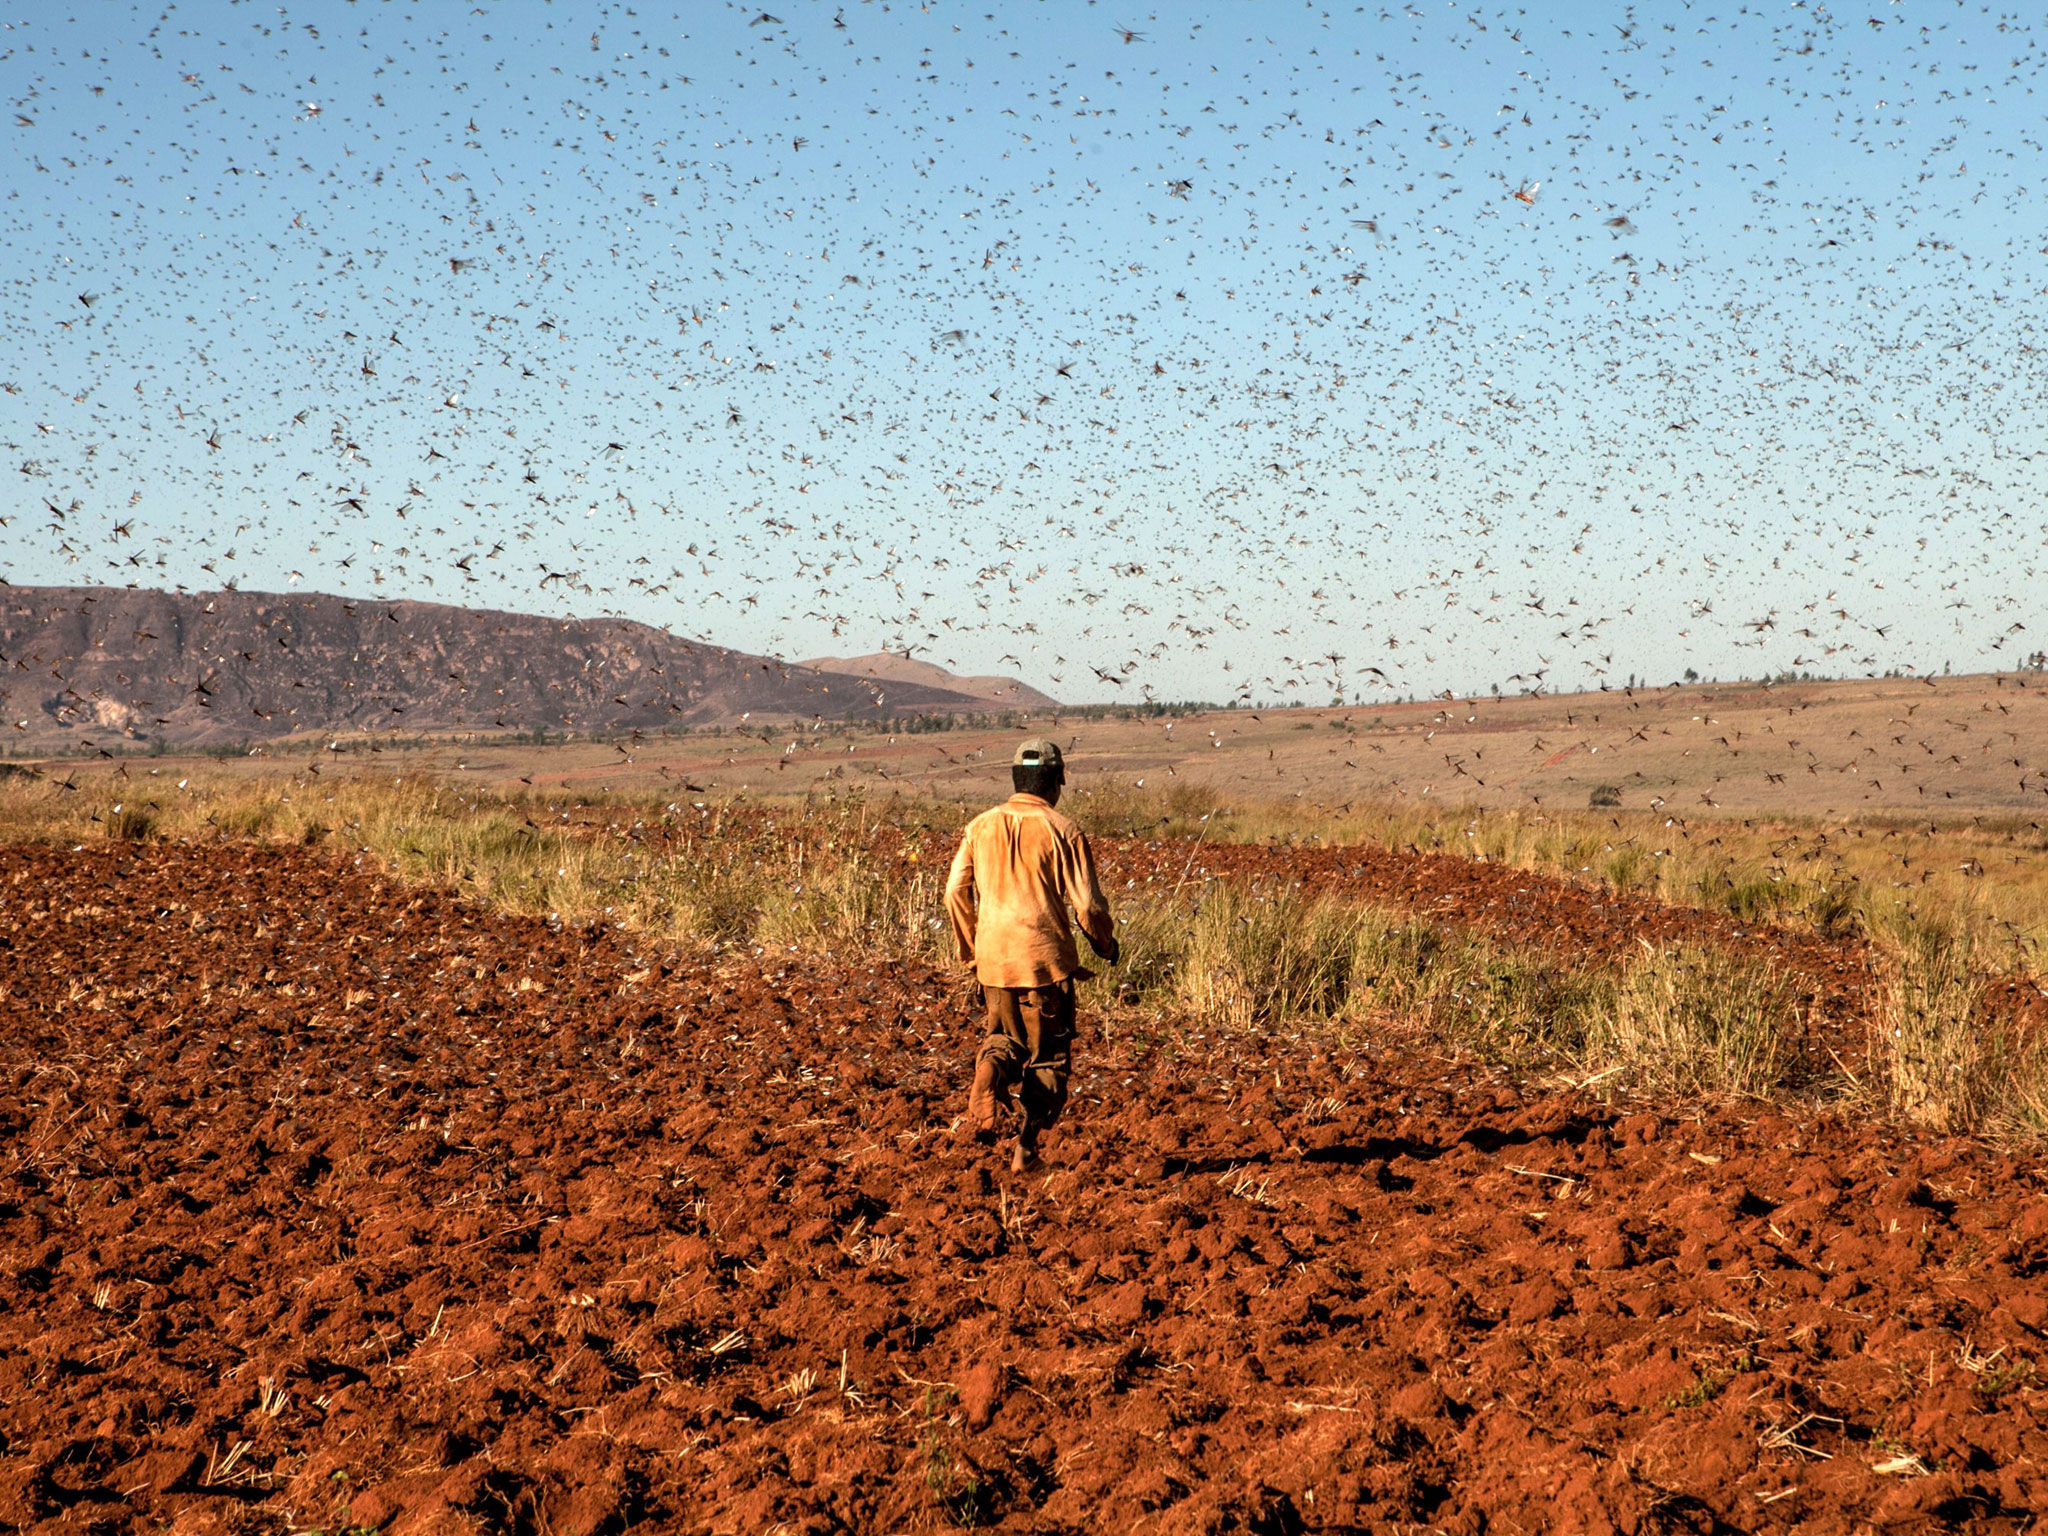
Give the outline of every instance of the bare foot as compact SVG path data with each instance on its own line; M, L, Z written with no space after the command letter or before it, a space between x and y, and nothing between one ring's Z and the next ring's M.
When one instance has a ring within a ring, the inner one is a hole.
M964 1128L974 1141L983 1145L992 1145L997 1137L998 1103L1007 1098L998 1080L994 1062L985 1059L979 1062L970 1092Z
M1024 1173L1036 1167L1039 1161L1039 1155L1035 1144L1028 1142L1020 1136L1015 1145L1011 1162L1011 1172L1016 1173Z

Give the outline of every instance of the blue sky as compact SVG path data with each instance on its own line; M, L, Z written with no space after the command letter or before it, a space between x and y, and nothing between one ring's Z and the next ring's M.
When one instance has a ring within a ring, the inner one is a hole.
M334 591L643 620L724 644L797 658L901 646L963 671L1012 671L1064 698L1328 699L1720 675L2008 666L2043 645L2030 596L2042 561L2043 37L2017 10L1912 1L1835 14L1822 6L1185 6L854 4L750 6L115 4L52 20L13 6L0 36L9 117L0 433L12 458L0 560L7 580Z

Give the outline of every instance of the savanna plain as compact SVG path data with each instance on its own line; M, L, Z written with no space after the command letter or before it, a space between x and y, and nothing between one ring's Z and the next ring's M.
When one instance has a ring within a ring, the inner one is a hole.
M2048 1500L2041 1343L2048 1326L2043 828L2048 709L2036 675L1317 708L1097 715L898 729L752 722L717 734L591 742L304 743L240 761L137 757L28 764L0 778L0 1520L23 1529L204 1532L1025 1531L2026 1531ZM1032 1174L953 1135L978 1034L940 919L939 889L964 817L1004 793L1008 747L1023 726L1058 731L1123 939L1124 961L1084 984L1074 1100Z

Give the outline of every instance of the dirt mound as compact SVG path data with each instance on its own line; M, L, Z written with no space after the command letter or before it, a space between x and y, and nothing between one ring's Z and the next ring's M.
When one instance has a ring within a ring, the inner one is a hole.
M0 1523L57 1530L507 1529L586 1536L648 1521L691 1530L1393 1530L2023 1529L2048 1498L2038 1376L2048 1224L2034 1167L1969 1143L1904 1139L1841 1121L1617 1109L1413 1056L1204 1035L1083 1040L1074 1112L1029 1180L950 1143L973 1036L930 975L753 958L721 966L653 951L626 934L497 918L328 854L226 845L0 849Z

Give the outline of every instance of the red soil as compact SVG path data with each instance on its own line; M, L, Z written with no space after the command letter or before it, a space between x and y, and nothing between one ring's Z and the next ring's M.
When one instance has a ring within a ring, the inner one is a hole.
M1084 1037L1074 1110L1028 1179L949 1141L974 1036L933 975L757 957L720 963L652 952L627 934L504 919L307 851L153 846L0 850L0 1493L0 1524L72 1530L503 1529L585 1536L646 1521L683 1531L883 1531L979 1523L1014 1531L2021 1529L2048 1500L2048 1433L2034 1360L2048 1316L2048 1212L2032 1162L1809 1114L1664 1113L1535 1090L1398 1049L1335 1051L1298 1039Z

